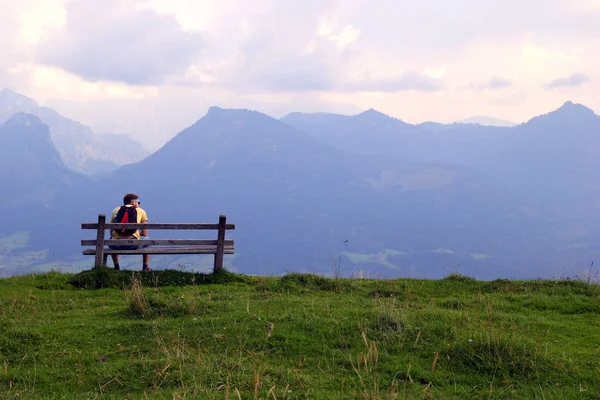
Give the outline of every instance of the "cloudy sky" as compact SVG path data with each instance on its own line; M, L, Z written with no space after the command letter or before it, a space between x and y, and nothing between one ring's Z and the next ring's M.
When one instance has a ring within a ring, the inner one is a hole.
M301 0L0 0L0 87L8 87L55 108L63 114L92 126L97 131L129 132L154 147L204 115L209 106L251 108L279 117L290 111L325 111L352 114L371 107L414 124L428 120L450 122L481 114L517 122L553 110L569 99L600 112L600 0Z

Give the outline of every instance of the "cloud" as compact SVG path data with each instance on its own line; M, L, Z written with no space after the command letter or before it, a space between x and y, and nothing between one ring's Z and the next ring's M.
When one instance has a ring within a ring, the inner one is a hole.
M338 88L343 91L368 91L391 92L413 91L434 92L441 90L444 86L443 81L414 71L408 71L396 77L383 79L367 79L355 81L351 81L344 83L342 82Z
M575 73L567 77L554 79L546 85L546 88L552 89L552 88L581 86L584 83L590 81L590 77L588 75L581 73Z
M333 14L340 4L340 0L310 0L295 4L289 2L271 1L266 0L267 8L261 12L248 11L239 29L233 32L227 31L210 37L207 43L207 53L222 52L224 48L229 48L229 56L214 63L213 72L219 85L228 89L239 91L244 93L257 92L297 93L315 91L327 91L334 90L346 65L357 55L352 51L361 32L348 23L329 20L328 15Z
M223 86L233 90L267 92L291 92L324 91L334 90L339 77L335 75L338 62L334 55L329 59L320 52L310 54L290 55L285 58L267 56L263 58L258 58L251 51L242 57L227 70L217 74L219 82Z
M335 80L329 67L325 62L316 60L312 63L308 62L304 63L285 62L281 62L271 65L262 72L253 77L250 84L263 90L272 91L292 92L315 91L328 91L334 89L335 85Z
M419 73L409 67L399 68L408 72L398 74L398 65L381 63L375 67L364 47L362 30L352 22L356 17L342 14L339 1L311 1L301 7L284 5L289 3L273 2L271 11L263 14L252 14L243 20L244 35L240 38L233 57L229 58L222 68L214 69L218 84L233 90L249 92L256 91L260 92L297 93L318 91L323 92L383 92L420 91L435 92L444 87L443 82L429 73ZM207 53L214 45L212 37L208 44Z
M497 77L493 77L485 82L471 84L471 87L475 89L480 91L487 90L496 90L506 88L512 86L512 82L508 79Z
M361 34L361 31L356 29L351 25L346 26L344 29L337 33L332 33L330 27L326 24L322 24L319 28L317 35L325 37L330 40L334 41L338 47L342 48L350 44L355 42Z
M202 48L202 36L197 32L184 31L173 15L160 15L150 9L144 7L144 2L135 0L112 0L102 1L78 0L66 4L66 25L40 44L38 48L36 60L40 63L61 68L77 75L89 81L112 81L128 83L132 85L153 84L161 84L168 76L185 71L197 58Z

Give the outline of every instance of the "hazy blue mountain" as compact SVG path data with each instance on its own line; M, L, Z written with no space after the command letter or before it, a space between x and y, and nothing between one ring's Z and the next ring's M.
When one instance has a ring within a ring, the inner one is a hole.
M353 162L363 163L359 170L391 174L390 171L414 169L417 164L426 165L442 164L467 168L485 181L516 190L515 195L531 196L533 191L553 187L564 196L564 188L572 186L574 196L584 194L578 189L585 186L594 187L595 169L598 163L594 153L600 141L600 118L589 109L583 106L567 102L557 110L534 118L526 123L511 128L484 126L473 124L445 124L428 123L418 125L419 131L414 134L404 134L411 129L410 125L389 136L389 128L398 121L380 114L381 120L366 127L357 123L352 127L354 136L368 138L369 153L361 158L356 157L365 146L355 143L338 147L353 158ZM332 143L326 136L334 134L324 132L335 129L332 121L338 120L358 119L360 115L353 117L327 115L327 121L321 122L314 115L294 114L292 118L283 118L289 123L324 142ZM343 131L348 136L351 129L342 125L338 130L338 137ZM543 179L552 176L553 180Z
M564 215L570 214L582 217L600 217L600 209L596 200L600 194L600 186L598 182L598 171L600 167L600 160L597 155L596 149L600 148L600 117L587 107L567 101L563 106L552 112L534 118L526 123L512 129L503 146L490 156L487 166L493 174L504 177L507 187L513 188L517 192L534 198Z
M23 113L16 113L0 127L0 201L0 238L18 233L18 237L25 237L16 248L0 239L0 258L5 261L0 264L0 276L28 273L31 267L27 264L45 263L47 257L52 257L56 254L55 249L64 249L72 244L75 235L65 235L64 232L74 231L79 217L75 217L79 192L88 188L88 178L72 171L65 166L51 139L48 127L36 116ZM61 204L56 200L66 193L71 193L69 204Z
M415 125L425 130L434 132L437 131L447 129L450 125L432 121L427 121Z
M144 158L147 154L140 144L125 135L99 135L92 132L90 128L80 123L64 117L52 109L39 106L35 101L8 89L2 89L0 93L0 123L6 121L14 114L18 112L24 112L36 115L46 124L50 127L51 137L65 165L75 171L91 175L105 172L116 169L118 166L138 161Z
M442 191L453 193L456 203L452 212L450 203L445 203L445 209L465 220L469 211L480 224L482 237L496 241L496 255L519 254L521 261L514 259L510 264L514 265L526 260L521 267L533 271L532 264L548 257L546 272L561 265L566 269L596 253L599 246L590 246L588 238L597 234L600 205L596 180L598 167L594 151L599 144L598 118L590 109L568 102L557 110L515 127L490 127L473 124L420 124L421 131L416 134L399 134L395 146L381 137L396 120L389 118L367 128L356 125L356 134L369 139L370 156L352 156L352 161L362 171L368 171L373 179L375 174L380 173L379 182L395 182L399 184L411 174L419 175L417 186L423 186L423 181L439 182L428 189L431 198L422 200L421 204L430 209ZM323 138L323 129L335 129L333 124L319 126L311 115L295 114L293 119L284 119L318 138ZM453 184L441 184L450 181L451 175L472 183L469 187L484 188L481 192L458 189L452 192ZM440 237L439 229L442 223L438 221L424 224L426 232L436 231L432 238ZM467 244L473 239L462 234L456 238ZM507 245L516 235L520 237L512 249ZM328 116L329 121L347 118L343 116ZM360 148L348 149L348 155L357 154ZM501 208L491 211L490 204L496 204ZM340 131L348 132L344 126Z
M33 114L39 107L37 102L25 96L19 94L9 89L5 88L0 91L0 122L4 122L11 118L15 113L23 112Z
M338 149L349 155L366 154L375 154L380 152L380 147L385 146L399 156L404 154L404 142L408 135L417 134L422 130L417 127L395 118L390 117L372 108L359 114L350 116L325 113L291 113L281 118L283 122L299 130L309 133L322 142ZM414 153L411 157L417 157Z
M82 183L82 177L66 168L52 142L48 128L39 118L33 115L22 113L16 113L0 127L0 188L0 208L11 208L19 206L45 206L61 191L68 187L72 187Z

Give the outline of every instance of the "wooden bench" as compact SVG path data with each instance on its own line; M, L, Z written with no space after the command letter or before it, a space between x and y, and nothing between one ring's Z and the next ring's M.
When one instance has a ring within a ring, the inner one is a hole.
M107 223L105 214L98 214L98 223L82 223L82 229L96 230L96 239L88 240L81 240L81 246L95 246L83 250L83 255L95 255L94 269L106 265L108 255L113 254L125 255L134 254L214 254L214 272L222 270L224 254L234 254L234 240L225 240L225 231L235 229L235 224L226 224L226 216L220 215L218 224L203 223ZM194 239L105 239L106 233L114 229L121 229L124 228L130 229L183 230L217 230L217 240ZM133 250L118 250L104 247L111 245L135 245L140 246L147 245L151 247L143 247Z

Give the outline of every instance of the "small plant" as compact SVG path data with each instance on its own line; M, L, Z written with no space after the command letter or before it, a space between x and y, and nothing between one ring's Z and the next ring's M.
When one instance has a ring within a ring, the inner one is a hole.
M342 257L344 252L348 245L348 241L347 239L343 241L342 246L342 250L334 260L333 262L334 264L334 276L333 276L336 280L340 277L342 262Z
M593 269L594 265L594 261L592 261L590 266L588 270L584 270L582 276L578 278L584 282L590 284L600 285L600 272L597 268L595 272Z

